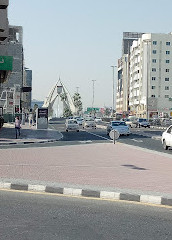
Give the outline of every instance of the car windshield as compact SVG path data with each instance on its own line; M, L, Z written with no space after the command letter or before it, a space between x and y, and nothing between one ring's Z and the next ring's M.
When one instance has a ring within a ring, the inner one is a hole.
M126 123L124 122L120 122L120 124L118 125L126 126Z
M114 126L119 126L120 122L112 122L111 125Z
M75 121L68 121L68 124L77 124L77 122Z
M146 119L139 119L139 122L146 122L148 120Z

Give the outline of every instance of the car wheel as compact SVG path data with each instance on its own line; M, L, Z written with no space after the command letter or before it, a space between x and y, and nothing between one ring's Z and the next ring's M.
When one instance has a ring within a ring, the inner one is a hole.
M95 128L96 130L96 127Z
M127 134L128 137L130 134Z
M150 128L150 126L147 127Z
M163 140L163 146L164 150L167 150L168 148L167 144L166 146L166 142L167 141Z
M79 132L79 130L76 131Z
M66 132L68 132L68 129L66 129Z

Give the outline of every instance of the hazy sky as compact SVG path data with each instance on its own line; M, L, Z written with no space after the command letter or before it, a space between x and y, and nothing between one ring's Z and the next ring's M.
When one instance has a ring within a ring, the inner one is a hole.
M44 100L50 90L60 76L62 80L72 95L78 86L85 107L91 106L92 100L92 80L96 80L95 87L95 106L99 107L104 106L112 106L112 70L111 65L117 65L117 59L121 57L122 36L124 32L130 31L133 32L144 32L167 33L172 31L172 13L171 15L172 4L172 0L145 0L143 1L135 0L42 0L10 0L8 15L10 25L23 25L24 37L24 45L25 63L33 72L33 98ZM117 72L115 72L115 79L117 76Z

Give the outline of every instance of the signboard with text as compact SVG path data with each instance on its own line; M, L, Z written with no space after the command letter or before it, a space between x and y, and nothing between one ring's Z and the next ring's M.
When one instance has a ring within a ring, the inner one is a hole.
M47 129L48 127L48 108L37 108L36 115L36 128L39 129Z
M11 56L0 56L0 70L8 71L12 71L13 65L13 57Z

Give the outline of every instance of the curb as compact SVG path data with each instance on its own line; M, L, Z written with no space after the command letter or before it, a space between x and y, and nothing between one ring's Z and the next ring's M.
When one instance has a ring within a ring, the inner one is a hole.
M43 193L41 192L59 194L78 197L86 197L102 199L107 200L122 200L134 202L138 202L143 203L160 205L167 206L172 206L172 198L170 198L159 196L151 195L137 194L121 192L104 191L98 190L99 191L94 190L78 188L74 188L57 186L56 187L49 185L40 185L19 183L9 182L0 182L0 189L24 191L34 192L38 192Z
M32 141L28 141L16 142L9 142L7 143L3 142L1 143L0 141L0 146L15 145L21 145L32 144L43 143L56 142L60 140L61 139L51 139L49 140Z

